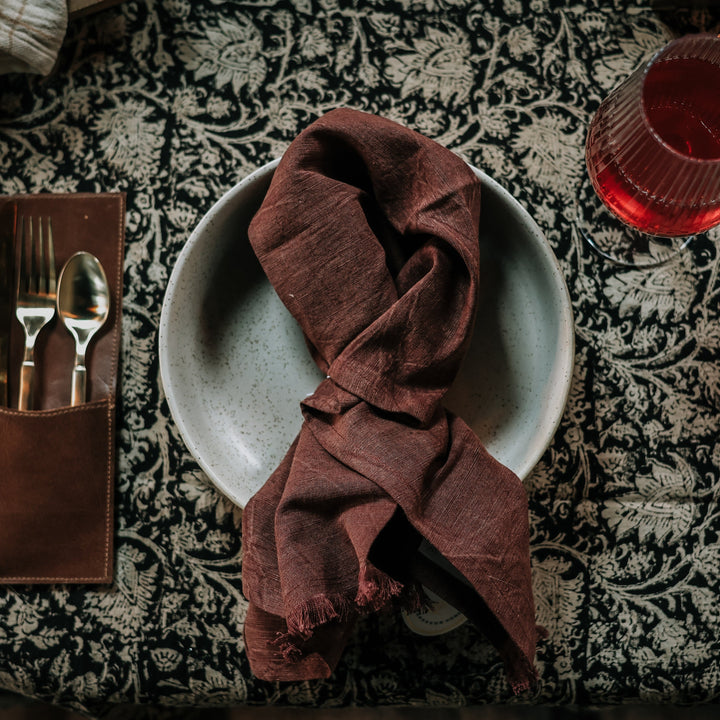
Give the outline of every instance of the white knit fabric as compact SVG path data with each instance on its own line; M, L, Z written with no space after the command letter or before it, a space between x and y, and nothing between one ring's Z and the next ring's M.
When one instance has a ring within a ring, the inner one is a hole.
M43 75L49 74L54 65L66 32L68 15L67 10L67 0L0 0L0 73L21 72L35 73Z

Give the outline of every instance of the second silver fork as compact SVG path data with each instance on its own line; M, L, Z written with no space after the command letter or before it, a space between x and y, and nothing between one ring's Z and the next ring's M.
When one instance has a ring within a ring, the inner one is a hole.
M51 218L46 218L44 233L42 218L37 218L37 233L35 229L32 217L28 218L26 227L24 216L19 216L16 241L20 248L20 258L17 271L17 288L16 317L23 326L25 334L25 349L21 369L18 408L22 410L33 410L33 392L35 361L35 346L37 338L42 328L52 320L56 311L56 277L55 258Z

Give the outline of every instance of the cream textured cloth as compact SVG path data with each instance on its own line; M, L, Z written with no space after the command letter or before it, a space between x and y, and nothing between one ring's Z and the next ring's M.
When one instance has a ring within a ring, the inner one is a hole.
M0 0L0 73L25 72L46 75L50 73L54 65L66 32L68 15L66 0Z

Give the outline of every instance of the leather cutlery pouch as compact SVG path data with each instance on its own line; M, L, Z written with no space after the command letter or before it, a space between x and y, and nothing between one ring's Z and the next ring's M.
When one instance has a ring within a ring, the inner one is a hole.
M120 193L93 194L41 194L0 198L0 228L12 227L17 216L51 218L58 276L66 260L81 249L92 253L100 260L110 285L111 301L109 319L91 342L87 356L87 403L70 408L71 373L74 361L74 341L58 316L42 330L36 345L35 361L34 408L28 411L0 407L0 584L111 583L113 578L116 395L118 382L125 223L125 195ZM10 361L8 377L10 404L16 407L24 343L23 329L17 321L13 321L10 342Z

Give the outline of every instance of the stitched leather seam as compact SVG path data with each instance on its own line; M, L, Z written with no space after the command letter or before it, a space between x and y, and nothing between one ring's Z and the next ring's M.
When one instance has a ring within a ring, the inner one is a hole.
M34 410L24 411L11 408L0 408L0 414L12 416L35 417L54 417L83 412L112 402L108 396L99 400L89 402L76 406L69 406L46 410Z
M107 433L107 457L106 480L105 528L105 562L104 566L105 576L109 576L110 564L110 550L112 527L112 514L111 509L112 505L113 477L113 428L114 404L109 402L107 408L108 429Z

